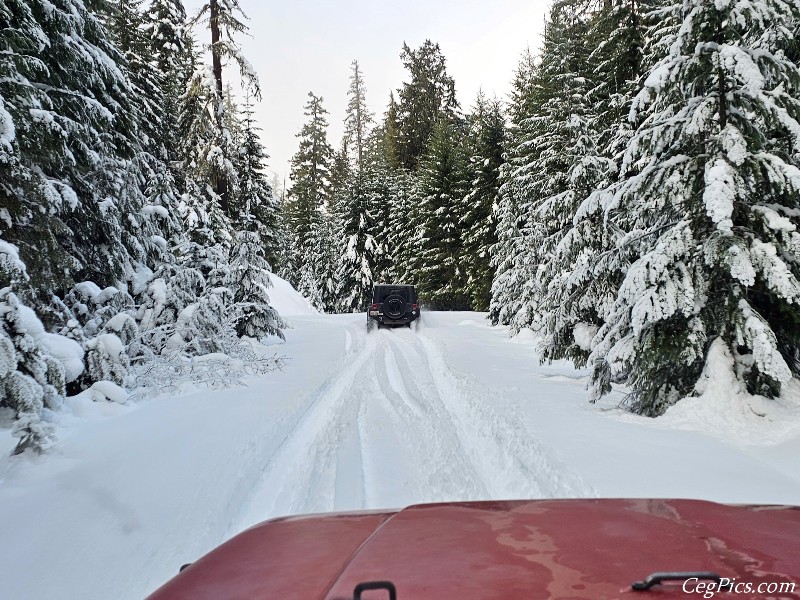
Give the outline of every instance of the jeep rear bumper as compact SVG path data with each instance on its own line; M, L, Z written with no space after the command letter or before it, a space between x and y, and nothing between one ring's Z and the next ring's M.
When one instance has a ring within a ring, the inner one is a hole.
M419 318L419 315L415 313L409 314L397 319L390 318L376 311L370 311L369 316L370 319L375 320L382 324L389 325L394 325L407 324Z

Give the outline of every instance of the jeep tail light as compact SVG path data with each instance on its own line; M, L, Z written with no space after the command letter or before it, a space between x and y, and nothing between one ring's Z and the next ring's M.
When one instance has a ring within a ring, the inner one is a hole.
M375 311L379 310L378 309L378 304L376 303L372 303L370 306L370 310Z
M418 309L418 305L419 304L415 303L413 304L412 305L412 311L417 311Z

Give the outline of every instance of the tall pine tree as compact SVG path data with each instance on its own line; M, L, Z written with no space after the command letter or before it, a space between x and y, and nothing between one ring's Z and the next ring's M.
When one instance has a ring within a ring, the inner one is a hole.
M632 388L630 403L637 412L656 416L681 397L694 393L709 354L731 361L731 374L752 392L773 396L798 369L800 326L794 307L800 298L797 211L800 194L800 171L794 163L800 147L800 71L783 53L794 41L790 35L800 19L800 9L796 4L775 0L752 4L687 0L678 6L682 23L665 41L670 53L653 68L632 108L644 117L625 156L621 171L631 175L613 188L613 200L606 205L606 217L626 233L619 249L634 249L636 258L625 275L590 358L595 367L592 382L593 398L609 390L608 380L625 377Z
M211 54L212 60L211 72L214 84L211 90L211 100L212 112L216 126L216 135L213 153L209 155L211 183L222 212L229 217L236 217L232 214L231 201L236 192L237 183L234 169L231 165L231 134L226 126L223 69L226 61L233 61L239 68L239 73L244 86L252 92L256 99L260 99L260 89L257 76L250 64L243 55L235 40L235 33L247 33L246 16L242 10L238 0L209 0L200 10L192 23L207 23L212 42L207 46Z
M327 112L322 105L322 99L309 91L309 100L305 107L306 122L297 136L300 141L298 150L293 157L290 177L292 183L284 209L291 238L289 255L283 271L285 277L300 291L321 307L325 304L323 297L331 271L324 271L330 252L327 231L327 207L331 198L331 169L334 151L327 140Z
M416 241L411 264L411 272L419 289L420 298L432 308L450 310L467 310L471 305L466 287L467 273L460 220L464 212L464 198L468 191L469 181L466 152L463 145L464 131L460 125L443 119L436 125L428 152L423 158L418 172L417 201L411 222L416 232Z
M464 213L460 221L464 242L464 261L467 274L466 289L473 310L486 311L489 307L494 270L491 264L490 250L497 242L497 224L493 210L498 200L500 181L500 169L504 161L503 155L505 146L505 120L500 101L486 99L481 92L478 97L474 111L469 120L470 130L468 149L471 155L469 161L470 190L464 202Z
M352 177L334 215L337 228L339 258L335 275L337 307L341 312L358 312L365 309L382 264L383 249L375 238L378 228L383 205L387 202L389 193L386 180L380 176L378 171L367 164L363 169Z
M438 44L427 40L417 49L413 50L404 42L401 59L410 77L410 81L404 83L402 88L398 91L399 101L397 108L397 126L395 136L392 143L400 165L409 170L416 170L420 159L426 152L435 128L440 121L454 121L458 113L459 106L455 95L455 84L453 79L447 72L445 59Z
M275 196L273 188L267 176L266 169L268 156L259 136L260 129L255 122L253 106L250 95L246 94L241 114L240 132L241 136L238 144L237 153L238 194L235 203L234 211L238 218L237 227L258 233L264 250L264 255L270 265L275 264L279 249L280 241L278 237L279 203Z
M522 207L528 202L530 181L538 175L532 167L537 151L532 140L542 133L540 120L536 119L536 112L547 99L539 72L541 68L536 62L529 50L522 54L513 82L509 112L510 122L507 134L505 163L500 167L499 180L500 185L498 201L493 211L497 226L498 241L491 249L491 264L494 269L494 278L492 282L489 315L491 323L509 325L519 312L522 304L521 290L532 280L532 274L527 267L527 259L535 252L526 233L527 219Z
M356 171L360 171L364 163L370 126L373 122L373 115L369 110L366 101L366 88L358 60L353 60L345 119L345 134Z

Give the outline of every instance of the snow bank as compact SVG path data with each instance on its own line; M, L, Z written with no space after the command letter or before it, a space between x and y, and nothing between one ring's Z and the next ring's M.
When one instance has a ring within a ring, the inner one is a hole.
M800 382L793 380L785 384L782 396L776 400L749 394L734 375L734 360L723 340L717 339L712 343L701 379L696 386L700 396L684 398L658 419L660 425L706 433L730 442L757 445L778 445L800 434Z
M275 308L282 317L291 316L315 315L320 313L316 309L312 307L308 300L301 295L292 287L290 283L271 272L270 276L273 286L268 292L271 306Z
M79 430L82 427L88 427L90 423L123 415L133 409L130 404L124 405L108 401L95 401L93 395L88 389L78 395L67 397L65 404L67 411L59 415L59 424L63 426L70 426ZM72 430L60 431L61 438L72 435Z
M109 381L97 381L87 390L93 393L95 401L108 401L115 402L119 404L125 404L128 398L128 394L126 390L113 382Z

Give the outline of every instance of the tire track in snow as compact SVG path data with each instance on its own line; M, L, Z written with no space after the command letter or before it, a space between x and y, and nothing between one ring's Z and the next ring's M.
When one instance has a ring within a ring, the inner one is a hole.
M371 450L379 448L383 455L382 463L377 467L386 475L373 486L372 494L379 506L402 506L413 503L453 499L467 500L485 497L488 491L465 455L453 428L445 419L446 415L436 409L438 403L430 398L434 390L430 376L418 359L410 365L406 357L398 348L395 332L381 331L382 343L374 364L374 396L366 410L372 414L372 428L382 427L390 439L368 444Z
M310 393L304 409L278 445L274 453L267 460L264 469L240 515L236 520L240 526L231 529L236 531L268 518L304 512L319 512L335 510L335 477L340 439L346 439L343 423L345 415L353 416L353 395L347 393L360 371L369 360L376 344L374 339L364 334L365 341L342 360L325 382ZM360 463L361 444L357 441L355 455Z
M436 343L419 330L378 330L347 338L354 347L322 385L309 392L304 409L266 463L265 468L237 522L245 526L276 516L302 513L396 507L422 502L486 499L589 496L595 493L550 453L514 417L492 408L494 393L450 369Z
M497 411L491 405L502 405L494 392L450 368L434 340L422 333L417 333L416 341L430 368L440 397L455 423L460 436L491 491L493 498L547 498L596 496L595 492L583 479L550 453L546 447L532 436L514 415Z

